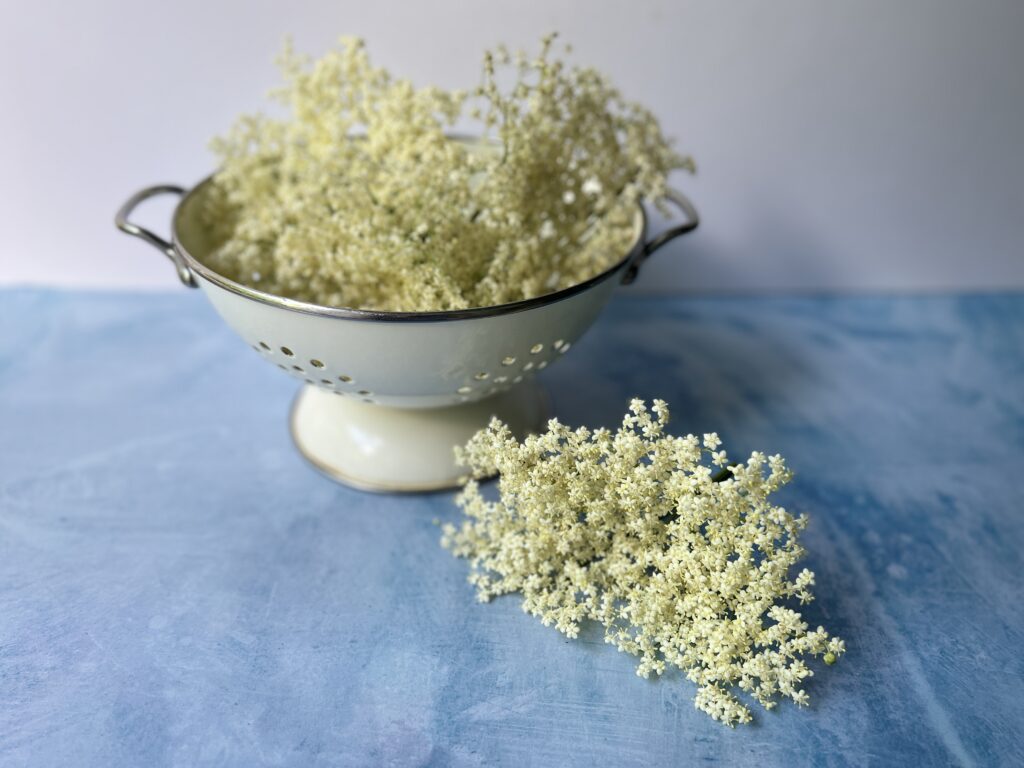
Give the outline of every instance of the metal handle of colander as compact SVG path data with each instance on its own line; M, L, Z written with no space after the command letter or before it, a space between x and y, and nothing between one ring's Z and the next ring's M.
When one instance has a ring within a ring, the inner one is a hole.
M666 191L665 199L674 204L681 209L686 218L684 222L666 230L647 242L637 254L626 270L621 281L624 285L631 284L636 278L643 263L657 250L668 242L697 228L699 224L699 215L689 199L681 193L672 189Z
M139 204L152 197L163 194L174 194L181 196L185 194L185 189L174 185L156 185L141 190L130 197L122 206L115 215L115 225L124 232L142 239L162 252L170 259L175 266L178 276L182 283L188 287L197 288L198 284L192 272L183 258L177 251L172 243L168 242L151 231L129 221L128 217Z

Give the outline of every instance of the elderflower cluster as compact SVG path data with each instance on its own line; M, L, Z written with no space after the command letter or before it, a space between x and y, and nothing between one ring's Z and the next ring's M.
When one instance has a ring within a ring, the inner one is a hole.
M476 479L498 473L500 501L487 501L473 478L457 499L468 519L459 526L444 525L442 544L471 562L471 579L482 602L510 592L522 592L523 609L574 638L586 618L602 624L607 642L639 658L638 675L661 674L670 664L680 668L697 687L695 706L729 726L750 721L751 713L735 694L743 690L770 710L782 695L803 706L809 701L802 682L813 674L804 658L821 655L829 665L844 652L844 643L819 627L813 631L786 602L809 603L815 574L804 568L791 579L790 571L805 553L797 540L806 520L770 503L769 496L791 478L782 458L754 452L745 463L731 463L715 435L675 437L664 433L670 415L665 402L656 399L649 411L643 400L633 400L619 431L571 429L552 419L546 433L519 441L496 419L457 453Z
M207 195L206 220L215 235L209 265L233 279L271 293L326 305L397 311L449 310L498 304L534 297L583 281L622 260L634 239L638 201L662 197L669 171L692 168L692 162L672 150L650 111L622 97L604 76L592 69L569 67L552 57L553 35L544 39L537 57L500 49L485 54L481 85L470 92L417 87L372 64L361 39L342 38L340 46L314 62L286 48L280 60L285 82L274 94L291 111L289 117L243 116L228 134L212 142L221 164ZM448 134L457 122L470 120L480 125L478 141L456 141Z

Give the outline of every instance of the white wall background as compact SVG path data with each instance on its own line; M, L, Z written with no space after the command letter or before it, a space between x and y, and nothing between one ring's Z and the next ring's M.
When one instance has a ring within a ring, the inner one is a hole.
M702 230L652 260L638 284L648 289L717 292L1024 288L1024 3L1017 1L842 0L700 1L523 0L384 2L337 0L250 1L232 0L95 0L87 2L0 2L0 283L174 287L173 271L154 249L114 231L112 213L129 193L154 182L194 183L212 169L206 143L241 111L257 109L277 77L271 61L287 32L302 50L320 54L343 32L366 36L376 61L419 82L453 86L475 83L482 48L503 40L513 47L532 44L543 33L557 28L575 46L577 59L608 71L626 94L651 106L700 166L699 177L678 179L704 214ZM152 204L142 218L165 232L169 208Z

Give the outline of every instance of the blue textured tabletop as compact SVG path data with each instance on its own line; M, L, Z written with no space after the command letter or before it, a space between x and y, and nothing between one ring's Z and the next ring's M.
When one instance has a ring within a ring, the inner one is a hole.
M735 456L754 449L783 453L797 473L782 500L812 518L804 540L819 586L804 616L846 639L849 654L810 682L811 708L755 709L755 724L730 731L693 708L693 686L677 673L646 681L595 630L572 642L520 611L516 596L478 605L466 580L466 565L440 548L434 518L457 519L449 494L402 497L367 495L333 484L303 463L289 442L285 416L294 386L232 335L198 293L144 295L76 294L19 290L0 292L0 764L5 766L324 765L673 765L717 761L730 765L1024 765L1024 570L1024 295L861 299L617 299L573 352L542 375L557 415L568 423L615 424L633 395L670 401L675 433L718 430Z

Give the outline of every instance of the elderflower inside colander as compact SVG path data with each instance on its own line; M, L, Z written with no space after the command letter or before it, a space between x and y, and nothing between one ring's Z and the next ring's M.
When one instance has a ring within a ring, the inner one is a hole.
M648 240L646 214L638 204L631 247L614 266L583 282L540 297L497 306L435 312L385 312L315 305L259 291L218 274L203 263L214 246L202 214L210 177L187 192L179 186L162 185L145 188L131 197L116 214L117 227L156 246L174 263L180 280L188 287L201 289L227 324L264 359L304 383L292 406L290 430L298 450L316 467L335 480L366 490L421 491L454 487L464 471L455 465L452 451L496 415L521 436L538 429L545 419L544 398L533 376L563 356L595 320L617 283L631 284L644 260L660 246L698 226L697 212L686 198L674 190L667 197L685 214L685 221ZM127 219L141 202L162 193L182 196L172 216L171 243Z

